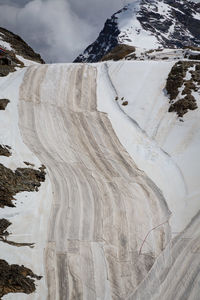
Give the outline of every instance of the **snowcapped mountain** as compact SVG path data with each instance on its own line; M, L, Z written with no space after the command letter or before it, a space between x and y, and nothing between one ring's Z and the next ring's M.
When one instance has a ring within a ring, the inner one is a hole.
M95 62L99 61L116 46L120 44L124 44L136 47L148 49L155 49L160 47L169 48L182 48L185 46L200 46L200 4L189 1L179 0L136 0L136 1L126 6L107 20L103 29L94 43L87 47L85 51L76 58L74 62Z

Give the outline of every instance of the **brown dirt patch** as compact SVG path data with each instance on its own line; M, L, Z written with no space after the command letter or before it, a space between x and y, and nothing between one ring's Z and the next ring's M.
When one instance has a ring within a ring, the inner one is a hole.
M135 47L122 44L120 45L118 45L107 54L103 57L101 61L106 61L111 60L116 61L120 60L124 58L131 53L135 52Z

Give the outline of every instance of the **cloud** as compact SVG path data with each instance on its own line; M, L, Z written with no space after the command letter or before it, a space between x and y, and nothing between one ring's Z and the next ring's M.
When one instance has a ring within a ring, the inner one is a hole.
M5 0L0 0L0 26L4 27L21 36L35 51L39 52L44 59L48 62L70 62L91 43L95 40L103 26L106 19L131 0L6 0L6 6L5 4Z
M86 47L92 42L94 41L105 21L105 19L121 6L121 0L68 0L31 0L33 1L23 0L13 1L9 0L6 5L0 5L0 26L4 27L18 34L37 51L41 54L44 59L49 62L70 62Z
M86 17L84 18L93 24L96 24L96 26L102 25L108 17L109 17L115 12L123 6L129 2L125 0L106 0L108 1L102 0L68 0L70 4L72 9L77 15Z

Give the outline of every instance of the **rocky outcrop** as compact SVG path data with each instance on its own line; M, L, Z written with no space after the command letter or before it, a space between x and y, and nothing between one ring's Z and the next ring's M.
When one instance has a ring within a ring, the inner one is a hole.
M10 223L7 219L0 219L0 239L6 238L9 234L7 230L7 228L11 225L11 221Z
M167 48L182 48L187 45L194 46L200 46L200 19L198 19L199 13L199 4L194 3L193 1L171 0L163 0L165 1L157 0L150 1L148 0L141 0L141 5L140 10L137 15L138 20L144 29L149 32L156 37L162 47Z
M0 155L2 156L6 156L7 157L11 156L10 148L11 149L9 146L5 145L0 145Z
M128 55L131 53L135 52L135 47L127 45L121 44L123 45L118 45L102 58L102 61L113 60L113 61L117 61L123 59Z
M4 219L0 219L0 241L8 244L13 246L20 247L28 246L28 247L32 248L34 247L34 243L19 243L12 241L8 240L8 236L11 234L7 231L8 227L12 224L9 220L2 218Z
M194 110L198 108L196 100L193 93L196 92L200 93L200 63L198 62L180 61L174 65L167 79L166 89L170 99L171 104L169 108L169 112L176 112L179 118L188 112L188 110Z
M14 171L13 171L1 164L0 165L0 207L8 206L9 207L13 207L15 206L13 202L14 198L14 194L15 196L18 192L27 191L38 191L39 186L40 188L41 182L45 182L45 170L44 172L45 167L43 166L38 170L33 169L29 168L18 168Z
M118 36L120 33L119 29L117 25L117 16L116 18L114 14L110 19L107 20L102 31L100 32L99 36L95 42L87 47L83 54L81 54L73 61L76 62L97 62L101 60L108 52L116 46L118 45Z
M29 294L35 291L36 287L35 286L35 279L39 280L43 277L35 275L32 271L24 266L20 266L15 264L10 265L4 260L0 260L0 275L1 273L0 280L0 298L1 300L4 295L6 295L10 293L24 293Z
M10 44L10 45L13 50L14 51L8 51L9 55L17 55L21 56L26 59L32 61L40 63L45 63L43 59L41 58L40 54L34 52L34 50L19 36L11 32L4 28L0 27L0 36L2 40ZM1 46L1 42L0 40L0 44Z

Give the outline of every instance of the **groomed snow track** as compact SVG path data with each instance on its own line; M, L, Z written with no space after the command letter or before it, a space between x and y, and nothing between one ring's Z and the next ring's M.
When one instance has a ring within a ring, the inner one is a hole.
M33 66L27 69L20 91L19 114L19 125L24 141L46 167L52 184L53 198L48 234L45 252L46 279L48 290L48 300L97 299L126 299L133 294L137 287L147 275L157 257L170 240L170 231L168 223L170 213L161 193L149 178L138 169L117 138L106 114L97 111L96 96L97 69L94 65L69 65Z

